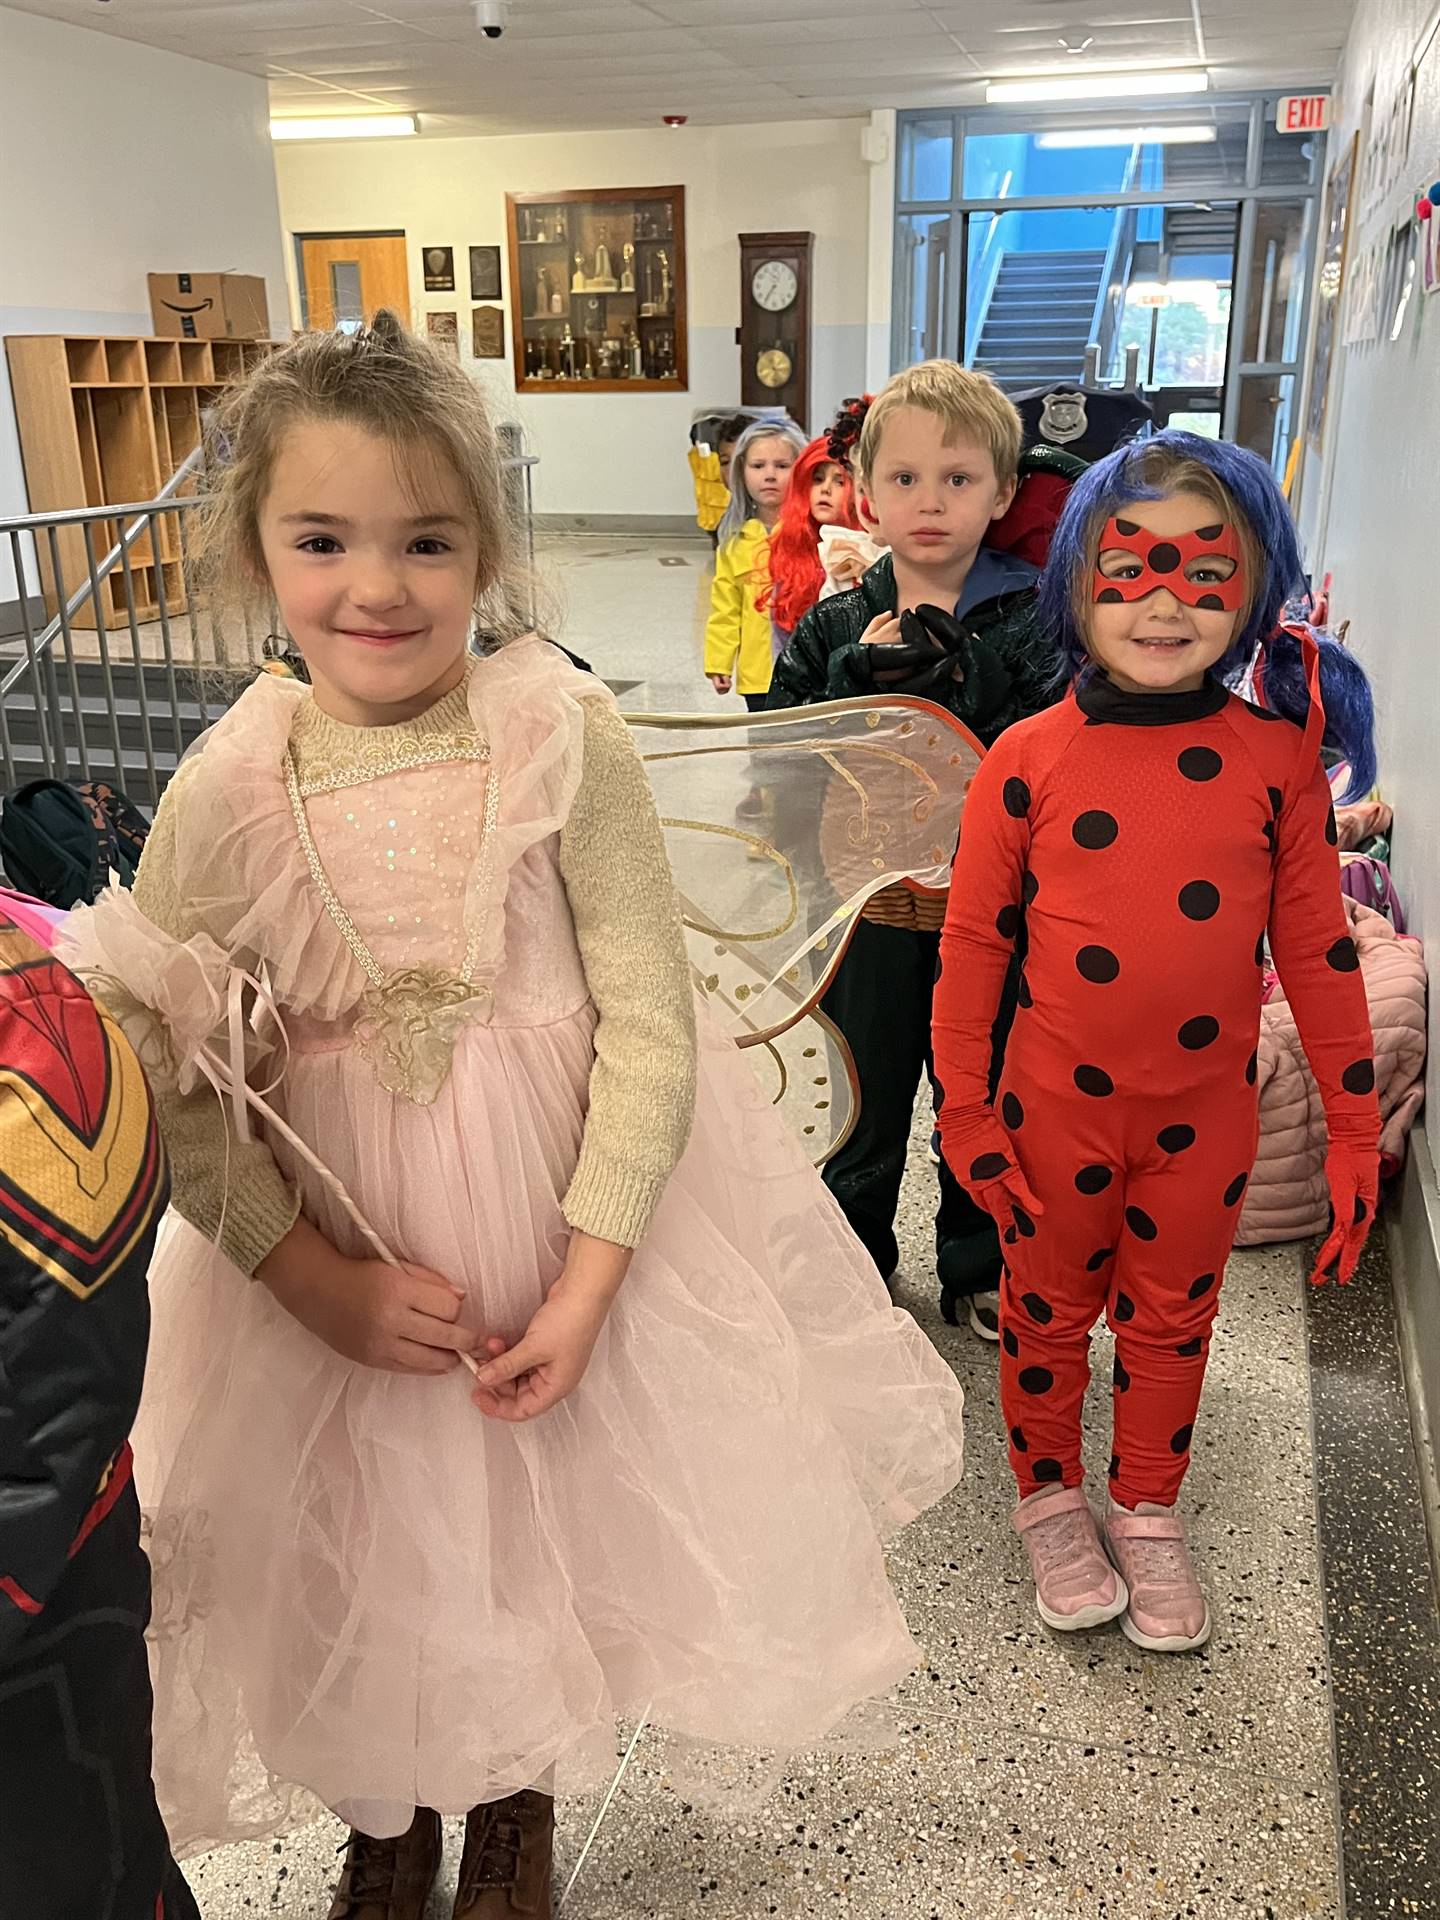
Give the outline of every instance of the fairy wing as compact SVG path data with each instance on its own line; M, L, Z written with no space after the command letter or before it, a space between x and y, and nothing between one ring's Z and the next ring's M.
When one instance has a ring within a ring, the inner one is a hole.
M855 1120L855 1074L843 1037L816 1010L866 900L897 883L932 892L947 886L963 802L984 748L954 716L926 701L890 696L755 714L702 717L636 713L627 716L649 775L666 834L698 989L768 1083L818 1163L837 1150Z

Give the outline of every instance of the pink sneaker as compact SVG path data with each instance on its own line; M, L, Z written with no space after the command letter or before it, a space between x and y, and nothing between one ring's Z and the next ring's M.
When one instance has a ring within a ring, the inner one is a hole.
M1185 1521L1174 1510L1143 1502L1132 1512L1111 1503L1104 1522L1105 1543L1111 1559L1129 1587L1129 1605L1120 1625L1130 1642L1150 1651L1177 1652L1198 1649L1208 1640L1211 1630L1210 1613L1188 1550Z
M1105 1624L1123 1612L1129 1599L1125 1582L1105 1557L1092 1511L1081 1488L1046 1487L1023 1499L1011 1519L1027 1548L1035 1581L1037 1612L1047 1625L1059 1631L1078 1631Z

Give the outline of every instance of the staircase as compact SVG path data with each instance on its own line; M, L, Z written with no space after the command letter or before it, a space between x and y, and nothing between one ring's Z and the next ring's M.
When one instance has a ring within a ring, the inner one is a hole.
M1085 351L1090 339L1106 261L1104 250L1007 254L1001 265L974 357L974 367L990 375L1003 390L1013 393L1054 381L1083 378Z
M119 786L144 812L151 812L178 764L179 755L219 716L223 703L212 698L207 717L195 696L193 677L177 667L174 680L179 697L172 714L170 674L158 663L138 669L133 662L111 663L121 760L117 765L103 670L98 662L77 661L75 671L80 693L79 721L73 713L69 673L59 661L55 663L64 739L69 745L69 760L63 776L76 782L84 777L75 744L83 732L89 760L89 777ZM4 716L10 739L16 786L46 775L33 685L28 674L4 697ZM149 711L157 790L152 794L141 716L141 672Z

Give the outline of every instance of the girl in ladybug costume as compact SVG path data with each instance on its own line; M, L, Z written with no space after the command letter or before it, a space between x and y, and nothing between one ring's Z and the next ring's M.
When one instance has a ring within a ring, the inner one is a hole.
M1001 1392L1020 1501L1014 1522L1030 1552L1040 1616L1055 1629L1087 1628L1119 1616L1130 1640L1160 1652L1200 1647L1211 1623L1176 1507L1188 1460L1218 1296L1257 1142L1256 1054L1266 933L1326 1108L1334 1227L1313 1276L1351 1277L1377 1203L1379 1121L1367 1004L1341 904L1334 818L1320 751L1326 728L1321 676L1330 695L1330 734L1367 786L1375 771L1368 687L1343 649L1278 621L1303 580L1292 523L1267 466L1246 451L1170 430L1101 461L1075 487L1058 530L1041 595L1075 676L1069 699L1001 734L968 795L942 943L934 1037L944 1153L956 1176L1000 1224L1003 1244ZM1080 1424L1091 1328L1103 1309L1115 1334L1114 1433L1107 1509L1099 1528L1082 1487ZM1025 957L1019 1009L994 1107L988 1098L989 1035L1017 941ZM1248 668L1266 706L1251 705L1226 688Z

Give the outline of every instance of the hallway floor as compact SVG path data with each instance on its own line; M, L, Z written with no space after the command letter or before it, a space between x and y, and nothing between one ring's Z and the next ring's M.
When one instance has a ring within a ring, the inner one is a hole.
M751 1920L752 1916L850 1915L853 1920L1062 1920L1368 1919L1373 1915L1440 1916L1440 1642L1383 1256L1371 1254L1349 1293L1308 1294L1300 1248L1239 1254L1228 1275L1185 1502L1217 1624L1200 1656L1142 1655L1113 1628L1063 1639L1040 1625L1008 1514L1013 1501L996 1394L995 1349L939 1320L932 1254L933 1187L921 1114L903 1206L900 1298L954 1367L968 1394L968 1468L961 1487L893 1546L892 1574L923 1658L899 1692L904 1738L889 1755L823 1759L798 1767L775 1797L730 1825L693 1811L670 1784L654 1740L644 1736L565 1913L575 1920ZM596 537L548 543L544 561L570 607L560 637L619 687L625 704L664 711L718 706L699 674L699 633L708 591L707 545ZM231 1849L189 1864L206 1920L251 1914L325 1915L343 1834L330 1822L276 1843ZM1100 1333L1089 1409L1093 1484L1102 1487L1108 1450L1109 1338ZM560 1807L562 1887L599 1808L573 1802ZM450 1877L432 1905L437 1920L448 1914L459 1838L452 1831Z

